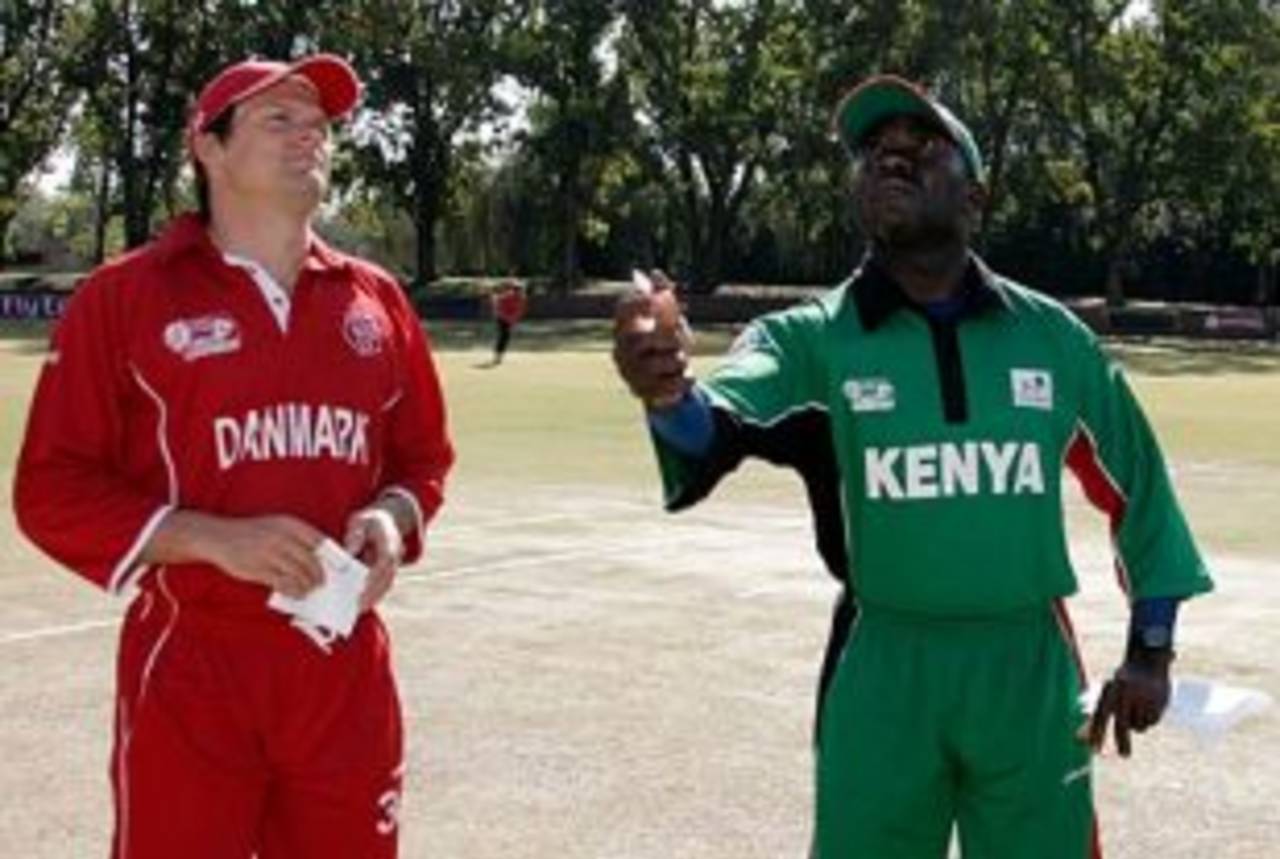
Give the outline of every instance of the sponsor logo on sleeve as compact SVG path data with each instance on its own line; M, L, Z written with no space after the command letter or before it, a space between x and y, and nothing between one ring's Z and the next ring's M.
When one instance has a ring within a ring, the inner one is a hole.
M851 410L855 413L886 412L894 410L896 403L895 388L887 378L874 378L848 379L843 386L843 392L849 402Z
M234 318L226 314L213 314L204 316L172 321L164 328L163 339L165 346L185 361L190 362L210 356L233 353L241 349L241 339L238 325Z
M1014 407L1037 409L1048 411L1053 410L1053 380L1050 372L1039 369L1011 369L1011 382Z

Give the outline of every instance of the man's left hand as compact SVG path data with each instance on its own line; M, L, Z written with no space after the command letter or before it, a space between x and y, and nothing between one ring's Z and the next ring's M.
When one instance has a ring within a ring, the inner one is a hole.
M1088 741L1095 751L1101 751L1106 739L1109 722L1113 723L1114 736L1117 748L1122 757L1129 757L1132 750L1131 731L1143 732L1159 722L1169 701L1171 688L1169 677L1169 668L1173 652L1132 654L1104 686L1097 702L1094 713L1088 725Z
M376 504L362 509L352 514L347 524L344 546L349 553L358 558L369 567L370 573L360 601L360 611L365 611L376 605L390 590L397 570L404 554L404 542L393 515Z

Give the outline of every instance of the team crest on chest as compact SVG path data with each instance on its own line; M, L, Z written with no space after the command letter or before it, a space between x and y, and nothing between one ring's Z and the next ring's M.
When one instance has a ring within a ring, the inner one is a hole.
M350 306L344 316L342 327L343 335L346 342L356 354L362 357L371 357L381 353L388 333L385 321L373 308L366 304L356 303Z
M242 345L238 323L229 314L212 314L203 316L171 321L164 329L163 338L165 346L185 361L190 362L210 356L226 354L238 351Z

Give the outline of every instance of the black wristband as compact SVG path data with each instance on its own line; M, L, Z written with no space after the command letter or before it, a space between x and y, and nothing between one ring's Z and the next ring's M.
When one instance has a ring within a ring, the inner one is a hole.
M1163 646L1155 646L1162 640L1157 636L1142 636L1135 630L1130 633L1126 649L1126 661L1136 663L1143 666L1162 667L1166 666L1176 658L1176 653L1172 646L1172 642L1166 637Z

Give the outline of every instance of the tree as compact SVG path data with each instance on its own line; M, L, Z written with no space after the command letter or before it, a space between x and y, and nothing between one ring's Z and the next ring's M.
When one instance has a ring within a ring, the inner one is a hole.
M62 65L68 61L64 36L69 3L65 0L30 0L0 5L0 264L4 261L8 230L24 194L24 182L52 151L60 138L72 93L63 80Z
M691 286L698 291L712 291L720 282L742 210L765 167L782 151L787 130L778 123L794 113L805 83L794 52L800 26L796 8L785 0L754 0L730 3L707 0L626 0L626 30L622 44L626 72L635 83L643 137L651 152L648 162L658 167L657 181L669 188L685 234Z
M172 200L172 189L183 161L183 135L189 105L195 91L221 63L219 7L215 2L188 3L177 0L91 0L75 50L81 61L74 66L70 77L84 94L86 119L97 126L92 135L105 142L111 167L118 180L126 245L132 248L150 239L154 219L162 203Z
M611 131L627 121L630 106L626 91L618 86L619 77L607 82L602 43L618 13L612 0L535 0L524 29L512 37L512 66L517 79L540 95L530 111L534 128L529 144L554 178L555 214L558 224L558 271L555 280L568 290L580 281L578 242L585 214L610 145Z
M1232 86L1238 66L1229 59L1251 54L1252 29L1265 21L1266 10L1260 0L1156 0L1148 17L1132 17L1129 0L1072 0L1055 5L1047 35L1055 39L1043 79L1049 97L1043 101L1051 127L1045 158L1071 159L1086 187L1093 241L1106 267L1106 294L1113 305L1124 302L1124 285L1143 243L1167 226L1171 199L1188 159L1195 160L1190 141L1211 121L1218 93Z
M437 277L436 228L448 203L455 158L465 136L496 116L501 106L493 91L499 75L500 48L506 33L520 21L520 4L486 0L352 0L334 25L345 33L344 43L355 57L365 84L364 107L352 131L357 151L356 173L363 182L376 187L410 214L417 234L415 284L424 285Z
M1242 40L1235 45L1216 49L1212 62L1222 70L1222 83L1213 90L1196 93L1200 103L1190 111L1199 121L1184 128L1175 178L1170 191L1169 212L1183 235L1217 257L1239 256L1257 270L1256 282L1247 289L1217 289L1212 299L1237 302L1242 294L1261 303L1269 303L1274 292L1276 266L1280 261L1280 93L1280 20L1249 3L1245 18L1236 23Z

